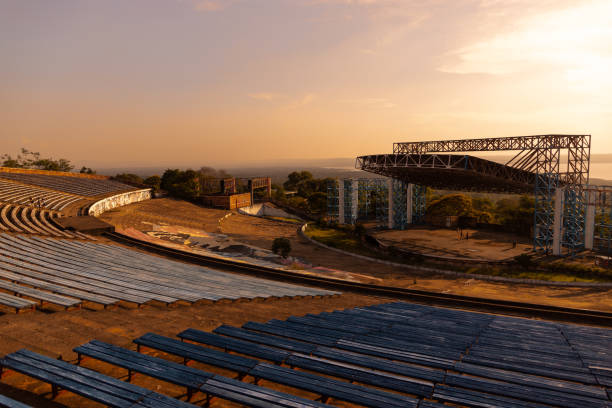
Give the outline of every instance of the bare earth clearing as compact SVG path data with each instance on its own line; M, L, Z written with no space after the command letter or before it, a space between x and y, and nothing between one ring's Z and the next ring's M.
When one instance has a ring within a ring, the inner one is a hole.
M380 284L382 279L386 285L473 296L529 302L577 308L594 309L612 311L612 289L548 287L486 282L462 278L434 277L412 272L406 268L400 268L341 255L336 252L311 244L297 236L295 225L271 220L237 214L233 214L219 224L217 220L228 213L224 211L204 208L186 202L168 199L158 199L131 205L103 214L100 219L120 227L131 227L145 231L149 228L151 222L160 222L194 228L200 228L216 233L220 224L220 231L237 241L269 249L274 238L283 237L290 239L292 247L292 254L316 265L368 275L373 278L372 283ZM456 240L456 231L444 231ZM480 245L477 240L474 245Z

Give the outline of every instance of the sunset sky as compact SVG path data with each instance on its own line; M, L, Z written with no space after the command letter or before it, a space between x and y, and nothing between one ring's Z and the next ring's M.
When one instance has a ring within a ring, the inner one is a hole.
M15 153L23 146L57 158L62 157L91 166L142 165L231 166L277 159L351 157L362 154L391 152L393 142L438 139L561 133L592 133L594 153L612 153L612 0L227 0L0 0L0 153Z

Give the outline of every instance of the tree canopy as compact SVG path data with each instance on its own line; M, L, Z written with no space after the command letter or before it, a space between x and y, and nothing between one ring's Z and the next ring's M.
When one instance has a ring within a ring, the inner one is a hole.
M4 154L0 156L1 163L2 167L20 168L44 170L68 172L74 169L74 167L69 160L62 158L56 160L52 158L41 158L41 153L31 151L25 148L22 148L19 154L15 157L9 154ZM93 174L93 170L89 169L92 172Z

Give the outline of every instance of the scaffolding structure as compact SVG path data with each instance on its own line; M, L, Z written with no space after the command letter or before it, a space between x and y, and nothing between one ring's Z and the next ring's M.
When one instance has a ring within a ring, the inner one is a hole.
M592 241L589 246L594 250L608 256L612 256L612 187L606 186L588 186L586 192L588 196L587 215L587 224L593 222ZM589 239L592 237L586 237Z
M360 221L375 221L388 227L398 229L406 229L409 224L422 223L424 219L426 202L426 188L422 186L409 184L403 181L389 178L362 178L357 179L331 180L327 187L327 215L329 220L344 224L354 224Z
M426 197L427 187L420 185L414 185L412 191L413 196L412 201L412 224L423 224L425 221L425 215L427 202Z
M393 154L362 156L356 159L356 168L412 183L447 189L493 192L521 192L532 191L535 196L534 225L534 251L560 253L563 247L570 255L584 247L585 235L585 188L589 180L591 135L572 135L550 134L544 135L492 138L398 143L393 144ZM505 165L471 156L442 153L490 152L495 151L512 151L517 152Z

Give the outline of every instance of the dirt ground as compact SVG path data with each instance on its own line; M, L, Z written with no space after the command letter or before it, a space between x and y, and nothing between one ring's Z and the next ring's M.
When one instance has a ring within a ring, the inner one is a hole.
M463 295L528 302L568 307L612 311L612 289L551 287L488 282L471 279L423 275L408 268L402 268L343 255L310 243L297 235L297 225L234 213L219 223L219 219L228 213L224 211L204 208L186 202L167 199L158 199L130 205L104 214L100 217L105 221L117 226L147 230L150 226L150 222L165 222L172 225L201 228L213 232L221 232L238 241L264 248L270 248L275 237L287 237L291 242L292 249L291 254L307 261L312 264L371 276L373 283Z
M77 356L72 349L91 340L96 339L135 350L132 340L148 332L152 332L171 337L188 328L210 331L222 324L239 326L249 321L265 322L273 318L285 319L290 316L329 311L386 302L385 299L354 295L339 295L331 297L290 298L231 302L227 301L169 308L164 306L146 306L140 309L119 307L113 310L78 310L51 312L40 311L18 314L0 314L0 356L24 348L55 358L61 356L65 360L74 362ZM50 400L51 386L17 373L10 372L5 375L0 384L0 393L36 407L97 407L101 405L67 392L62 394L54 401ZM186 392L182 388L143 376L136 376L134 383L170 396L181 396ZM126 370L87 358L82 365L116 378L125 378ZM234 373L199 364L192 366L232 377ZM307 394L279 386L262 383L273 388L286 391L299 395L311 397ZM149 354L182 362L174 357L150 349ZM216 399L211 407L228 407L236 405ZM203 399L204 395L195 395L194 402Z
M509 259L532 250L532 244L523 237L508 233L501 233L470 229L455 230L429 227L416 227L401 231L399 230L382 231L372 234L385 244L424 254L433 254L441 256L491 260L502 260Z

